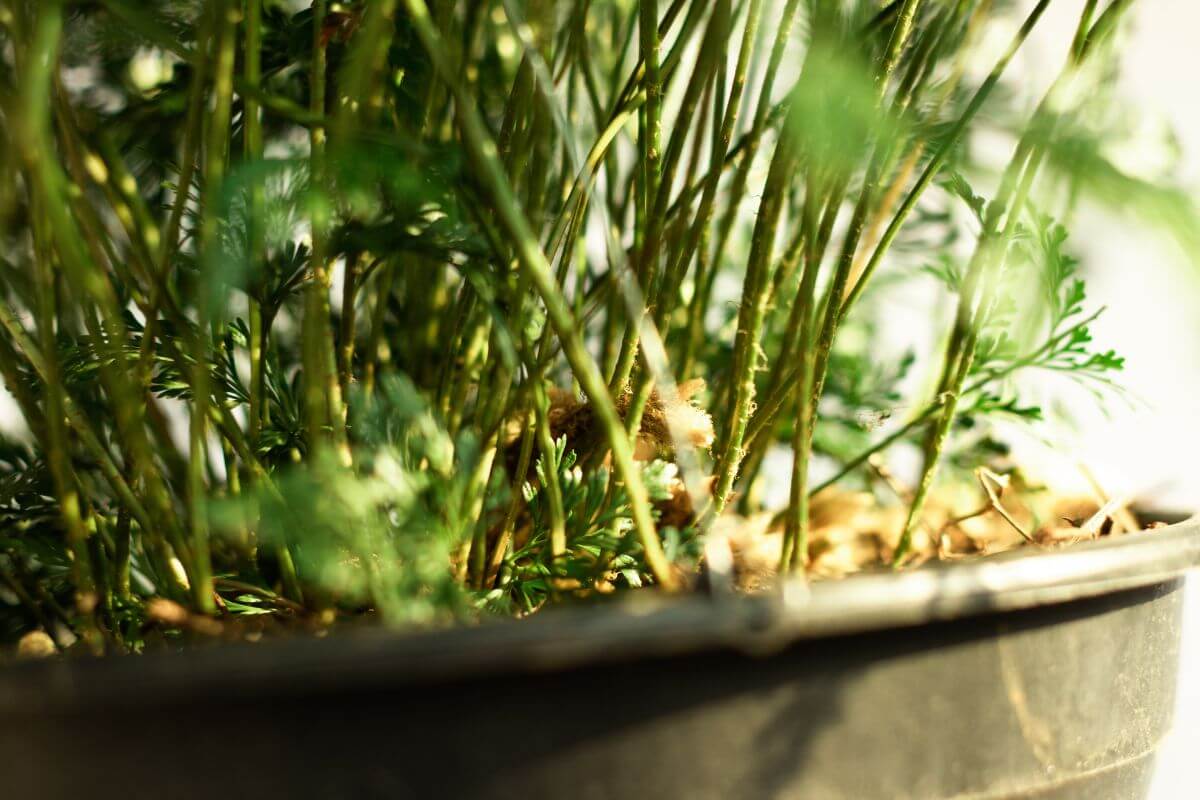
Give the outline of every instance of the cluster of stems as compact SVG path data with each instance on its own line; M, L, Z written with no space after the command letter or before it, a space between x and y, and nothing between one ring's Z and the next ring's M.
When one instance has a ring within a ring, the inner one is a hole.
M646 572L666 590L678 587L635 456L646 410L680 381L704 376L718 432L710 454L672 424L672 455L681 465L702 530L751 487L789 414L793 460L782 569L802 569L807 562L810 496L814 434L838 333L924 194L962 146L974 120L1050 2L1036 2L983 82L970 86L965 61L995 10L988 0L898 0L848 16L840 3L753 0L379 1L341 6L318 0L301 17L310 28L304 54L282 70L265 56L280 51L282 12L258 0L211 0L179 10L189 38L127 0L80 3L180 62L182 118L170 132L175 188L162 196L140 176L129 152L61 81L73 2L3 0L0 25L13 57L0 108L12 147L0 210L24 207L26 227L5 232L33 265L29 291L7 286L0 307L0 372L47 460L80 606L106 613L131 600L131 562L136 556L160 593L205 614L216 611L214 551L248 569L270 560L279 594L292 604L321 605L288 540L261 551L253 513L231 546L214 543L207 506L213 496L275 497L280 461L269 442L291 412L279 395L288 370L300 376L299 429L288 462L329 457L343 469L355 469L352 397L373 397L385 372L404 372L426 393L451 437L470 431L479 450L470 467L454 567L464 585L483 592L499 587L525 511L521 488L539 455L545 461L552 565L572 550L557 472L552 383L575 388L589 408L597 450L578 454L587 469L607 462L625 497ZM1112 30L1130 2L1088 0L1062 77L1036 111L990 204L962 288L935 398L884 440L842 466L837 481L892 443L920 432L926 462L895 559L909 549L961 398L981 389L971 367L1006 254L1054 130L1055 96ZM456 152L450 201L481 244L450 250L407 248L353 238L365 214L343 195L347 161L378 145L407 153ZM226 283L231 176L266 161L271 142L294 141L299 130L306 185L294 234L307 245L300 277L279 275L268 179L251 179L244 195L246 281ZM94 341L100 403L64 379L63 341ZM741 282L733 333L715 326L721 276ZM183 381L183 412L154 389L164 363ZM246 317L244 346L224 336L231 306ZM244 397L214 366L245 370ZM183 413L187 443L175 440L171 425ZM104 625L83 632L100 642Z

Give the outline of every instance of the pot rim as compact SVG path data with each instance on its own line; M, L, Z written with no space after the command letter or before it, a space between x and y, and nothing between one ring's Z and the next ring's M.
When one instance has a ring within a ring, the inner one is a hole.
M1048 550L1028 547L986 557L931 563L902 572L876 571L813 584L798 578L784 582L776 592L745 597L716 594L669 597L653 592L631 592L626 599L605 607L553 609L529 619L410 634L378 629L345 632L325 639L302 636L256 644L232 644L138 657L27 662L0 668L0 713L71 707L162 701L169 697L290 695L367 686L436 683L495 674L548 671L648 657L664 657L724 648L763 656L800 640L868 633L1064 603L1172 582L1200 562L1200 519L1200 514L1167 527L1109 537Z

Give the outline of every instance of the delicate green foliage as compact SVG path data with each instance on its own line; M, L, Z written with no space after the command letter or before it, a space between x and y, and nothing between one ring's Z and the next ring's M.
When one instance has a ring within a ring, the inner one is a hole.
M273 488L242 499L222 502L212 510L216 529L231 536L256 522L262 542L290 548L300 576L341 604L371 606L392 623L428 624L466 613L469 607L464 593L448 569L454 545L460 540L465 522L460 516L469 475L478 452L467 435L457 444L445 433L411 382L399 377L386 379L373 399L358 397L352 406L352 421L362 440L351 467L343 467L329 454L310 459L305 466L281 469Z
M905 416L905 398L899 387L909 375L916 361L915 353L909 352L890 364L871 351L878 343L878 334L869 327L857 332L859 336L845 335L839 348L832 354L829 373L821 406L821 424L816 428L813 447L815 452L828 455L839 461L847 461L869 446L876 430L886 426L895 418ZM856 338L860 347L850 349Z
M302 213L310 191L307 164L299 159L253 161L240 165L225 181L213 212L219 221L220 231L218 243L206 257L204 278L211 316L225 309L230 288L238 288L276 309L299 288L309 249L295 241L296 232L304 219ZM258 258L258 248L265 258Z
M609 483L608 469L599 469L585 473L576 463L575 452L566 450L566 438L558 438L554 454L542 454L536 464L537 483L524 482L521 490L529 508L531 528L526 543L513 551L508 560L512 578L506 591L511 601L524 610L533 611L556 593L556 581L567 578L576 589L589 589L599 582L609 583L613 574L621 585L639 587L653 582L637 538L627 535L634 526L624 485ZM557 560L550 555L548 545L551 526L550 512L545 496L546 470L555 463L566 516L568 552ZM658 503L672 500L677 472L675 465L658 459L643 466L642 477L651 498ZM696 530L662 529L665 550L674 563L697 563L698 557Z
M1100 312L1085 314L1086 292L1084 282L1077 274L1078 260L1065 250L1067 231L1046 215L1036 214L1033 220L1033 230L1021 232L1014 240L1012 256L1015 260L1004 291L1013 293L993 298L994 309L984 328L974 366L978 374L1010 373L1017 368L1031 367L1061 372L1077 380L1112 386L1109 373L1123 369L1124 360L1113 351L1094 351L1089 346L1092 340L1088 327Z
M936 279L952 292L956 293L961 289L964 275L964 266L959 259L949 253L941 253L935 260L921 267L921 271Z
M1037 422L1043 419L1042 409L1038 406L1022 406L1016 397L1004 397L998 394L984 391L977 394L971 403L962 410L964 419L974 421L977 417L991 415L1000 415L1012 417L1031 422Z
M60 526L50 474L44 461L28 446L0 437L0 550L15 546L17 537L25 537L36 534L50 538L60 536Z
M1132 131L1088 99L1111 100L1113 27L1126 3L1090 3L1063 76L1033 114L1007 72L1048 3L1040 0L1014 25L1013 2L660 2L657 37L639 2L404 1L314 4L198 0L0 3L0 129L11 144L0 156L0 379L22 411L29 442L0 439L0 640L41 626L63 646L135 651L201 637L214 616L235 632L369 615L413 626L531 612L561 599L650 587L667 592L698 571L712 517L735 495L745 511L761 510L755 482L773 446L794 451L785 568L801 569L808 551L809 457L835 462L839 482L896 442L920 448L927 466L910 513L910 532L942 456L966 470L1004 455L985 419L1040 420L1011 379L1024 370L1054 371L1106 392L1122 358L1092 344L1083 266L1068 251L1065 223L1082 196L1121 207L1200 252L1196 209L1166 171L1136 170L1120 152ZM958 308L927 336L944 366L907 340L896 346L890 310L915 287ZM1011 133L1016 158L1001 175L983 163L975 136L980 119L994 137ZM974 69L980 31L1012 35L984 78ZM182 606L181 614L150 613L165 599Z
M957 197L969 208L975 217L976 221L982 224L985 212L986 200L981 196L976 194L964 177L957 171L949 170L943 174L941 184L948 192Z

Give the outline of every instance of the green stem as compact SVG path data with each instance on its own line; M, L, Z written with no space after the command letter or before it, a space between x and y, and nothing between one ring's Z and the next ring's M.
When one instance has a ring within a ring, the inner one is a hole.
M568 306L555 282L551 269L520 207L504 172L495 143L488 133L474 101L455 80L456 74L445 55L440 36L434 28L425 0L406 0L405 4L418 34L438 71L454 93L465 143L479 166L479 179L495 205L500 222L510 237L522 270L532 281L547 309L550 321L562 343L567 360L592 406L599 424L608 439L617 473L625 483L637 532L645 552L646 560L659 584L668 589L676 588L676 580L665 557L651 516L649 500L621 420L597 366L585 347Z
M793 570L803 569L808 563L809 498L808 477L814 424L825 371L836 330L841 299L850 276L859 241L863 231L884 157L885 143L878 143L872 156L843 241L843 247L827 292L823 313L818 313L806 324L802 324L799 350L801 361L801 380L797 388L796 422L793 440L794 457L791 486L791 508L787 522L785 551L787 563L780 566ZM899 12L882 63L876 86L876 103L881 106L893 72L909 37L919 0L906 0ZM811 305L814 299L815 279L821 260L819 254L806 265L806 289L802 289L797 301ZM827 218L834 219L844 190L844 182L830 196ZM823 319L818 333L815 328L818 319ZM823 253L823 235L818 240Z
M162 237L160 258L162 275L166 277L171 262L179 245L179 237L197 164L204 120L205 88L210 64L207 49L202 49L192 64L192 72L185 126L185 134L180 157L180 170L176 185L174 202ZM201 41L208 41L211 26L210 15L203 14L198 35Z
M328 237L333 212L332 199L327 193L328 184L325 129L317 128L310 131L310 152L312 192L310 278L306 289L302 328L305 380L305 405L310 447L318 447L324 442L332 441L339 449L343 463L348 463L348 454L345 450L345 409L335 366L335 348L329 304L331 281L328 246ZM324 29L328 6L327 0L314 0L313 15L312 67L310 77L311 112L315 115L325 115L327 106L327 48Z
M752 409L755 376L758 364L760 331L765 313L769 271L776 232L787 194L787 185L792 179L796 156L793 145L794 135L785 130L777 145L765 186L753 233L736 334L732 379L733 403L729 426L718 457L711 512L713 516L720 514L727 500L743 456L743 439Z
M821 207L822 189L814 179L807 186L801 237L807 244L804 270L794 304L799 307L798 335L795 351L799 355L800 381L795 390L795 424L793 438L793 467L791 473L789 514L787 518L780 571L802 569L808 562L808 525L809 503L807 481L816 410L811 400L814 381L815 357L813 342L818 316L816 304L816 283L825 248L844 188L844 182L832 188L822 217L821 228L817 230L817 216Z
M193 601L202 612L211 613L215 610L213 595L207 512L204 506L207 495L206 477L209 454L208 428L209 406L212 400L208 358L212 347L210 325L211 287L206 276L198 304L198 324L193 340L193 392L189 431L190 441L188 495L195 574L192 578ZM214 17L213 109L209 121L206 151L204 220L202 251L206 260L205 276L211 275L215 261L219 258L219 220L216 215L220 204L217 199L223 183L230 152L229 132L231 119L239 10L226 0L212 5Z
M750 173L758 150L773 114L771 96L778 70L784 57L799 4L794 0L790 0L784 10L760 88L756 109L750 128L740 143L741 158L728 189L725 210L717 229L715 241L711 254L703 255L713 274L705 276L697 272L697 287L689 312L694 327L698 332L708 311L713 285L712 278L719 267L745 195ZM725 154L729 153L733 130L729 128L722 135L722 160L713 162L709 178L715 188L719 182L721 171L728 162ZM712 216L711 201L706 209L703 198L704 228L696 243L707 243ZM736 67L731 103L741 95ZM743 38L743 52L753 48L753 42ZM746 73L742 70L740 85L744 86ZM779 104L780 111L786 107L786 100ZM739 53L739 68L743 65Z
M483 429L490 431L482 445L480 457L468 482L464 504L467 524L475 533L467 539L470 578L472 585L481 585L486 571L487 530L486 521L482 514L484 498L495 467L501 431L500 423L511 390L513 374L508 365L499 361L492 370L493 378L485 407L480 415Z
M69 462L69 449L64 423L64 396L58 359L55 329L56 305L51 257L43 242L35 258L37 270L38 326L45 365L46 430L48 435L45 450L59 502L59 508L71 552L73 577L77 595L82 607L95 590L96 580L88 548L89 534L82 515L79 493ZM38 230L44 226L35 222L35 239L43 239ZM38 204L33 203L35 215Z
M1039 0L1015 36L1008 49L975 94L894 215L875 247L860 276L840 306L838 324L844 321L922 194L945 163L972 120L994 88L1008 64L1024 42L1048 6L1050 0ZM746 434L747 441L753 441L767 431L789 396L788 388L793 386L802 378L800 364L794 364L785 371L775 390L760 403Z
M94 596L96 582L87 546L88 532L83 518L78 490L69 464L68 445L64 426L65 396L59 367L55 320L57 314L56 285L46 233L47 220L36 195L31 202L34 236L35 282L38 326L43 352L43 377L47 407L45 452L59 503L59 512L65 528L72 558L72 570L77 599L81 608ZM18 128L19 144L26 160L31 162L44 157L37 150L50 136L46 123L53 73L58 63L58 51L63 28L62 5L58 1L45 4L36 19L30 48L23 71L26 94L21 105L25 113L24 125Z
M100 319L89 306L82 315L89 333L105 351L99 367L102 381L115 413L116 427L129 460L151 499L157 530L166 531L186 568L190 560L189 548L183 540L171 500L157 464L153 460L140 411L142 394L124 367L125 357L121 347L127 336L118 298L109 277L88 255L97 243L85 237L71 212L66 177L57 163L43 154L44 143L52 139L47 117L52 84L50 75L56 43L35 62L43 67L32 71L33 80L27 81L22 123L18 128L17 145L27 173L27 184L42 206L66 277L76 298L93 303ZM103 474L130 509L144 511L121 474L76 407L64 399L64 410L86 446L97 453ZM39 22L47 36L61 30L61 3L49 4ZM27 338L18 336L19 326L11 319L0 319L33 364L36 350ZM46 363L38 357L37 371L46 379Z
M387 309L387 304L391 295L396 273L395 265L390 261L381 268L374 293L375 301L372 311L370 329L363 355L363 382L364 394L369 397L373 394L377 381L377 375L383 348L383 327Z
M337 381L343 398L349 398L350 383L353 373L353 366L355 347L355 333L357 312L356 295L359 284L358 278L361 267L361 255L352 252L346 256L343 278L341 315L340 319L339 344L337 355Z
M118 512L117 520L114 532L115 545L114 564L114 588L117 598L124 602L132 601L131 582L132 538L132 521L131 516L127 510L122 508Z
M886 228L865 267L861 276L840 307L839 318L844 319L857 300L919 199L949 158L974 117L992 92L1009 63L1023 44L1049 5L1050 0L1038 0L1037 4L1024 21L1005 53L973 96L968 105L927 165Z
M657 263L657 204L658 187L662 179L661 140L661 100L662 88L658 57L657 0L640 0L639 40L643 70L642 83L646 97L640 120L638 172L639 176L636 209L635 239L641 243L640 254L637 264L637 278L645 300L642 308L628 316L623 340L610 390L616 393L624 390L636 357L641 326L647 310L644 304L649 302Z
M512 477L511 496L500 532L489 560L482 588L487 589L495 586L501 567L510 547L518 515L523 503L522 487L529 472L536 433L536 419L532 411L521 416L525 422L525 429L522 437L516 470Z
M263 323L262 303L253 290L248 297L248 309L250 377L248 419L248 437L257 446L265 415L266 397L264 354L268 332ZM245 0L245 40L244 73L246 84L255 87L262 87L262 0ZM252 187L250 195L250 212L248 220L252 274L258 274L264 269L265 247L263 224L265 201L263 187L257 184ZM262 110L261 104L255 97L245 96L244 101L244 143L246 160L253 162L262 159L264 150Z
M537 413L536 422L536 431L541 458L543 462L543 492L547 500L550 519L550 538L552 563L556 563L566 552L566 533L562 491L559 479L559 464L557 456L557 447L551 432L549 416L549 402L543 384L535 388Z
M893 566L900 565L911 549L912 540L927 497L937 473L944 447L953 424L958 400L974 361L980 332L995 302L996 285L1021 213L1043 158L1044 150L1053 131L1053 120L1043 128L1040 118L1052 105L1052 99L1076 73L1091 50L1088 45L1111 33L1120 14L1129 4L1123 0L1115 0L1083 39L1083 46L1073 45L1066 66L1038 106L1018 145L1002 180L996 198L989 204L980 235L961 290L955 324L944 360L942 390L948 399L935 426L926 442L924 467L893 557ZM1083 31L1087 29L1094 9L1085 5L1074 41L1078 44ZM1092 39L1093 32L1103 24L1099 39Z
M138 523L145 535L152 536L160 552L165 552L165 545L157 532L161 531L120 471L113 457L95 432L90 422L69 393L64 388L62 396L65 417L70 427L74 430L85 450L96 462L103 476L118 499ZM51 374L38 348L25 332L6 304L0 303L0 327L4 328L12 339L18 353L23 356L41 380L46 384ZM16 374L15 365L5 363L4 368L5 374Z

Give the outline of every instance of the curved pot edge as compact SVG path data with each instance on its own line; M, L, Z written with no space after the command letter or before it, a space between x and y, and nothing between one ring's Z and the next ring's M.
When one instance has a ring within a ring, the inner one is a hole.
M865 633L1064 603L1173 582L1187 569L1200 564L1200 515L1165 528L1072 545L1050 551L1027 549L970 561L932 564L905 572L868 573L811 585L799 580L787 582L777 594L748 597L666 597L648 592L632 594L628 601L608 607L554 610L524 621L410 634L381 630L355 631L324 639L303 637L260 644L238 644L137 657L21 663L0 669L0 713L85 705L159 701L165 696L206 692L223 695L254 694L266 687L282 693L344 682L348 671L358 680L416 684L509 671L554 671L589 663L682 654L720 647L765 655L798 640Z

